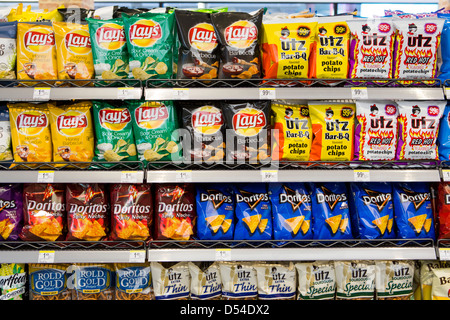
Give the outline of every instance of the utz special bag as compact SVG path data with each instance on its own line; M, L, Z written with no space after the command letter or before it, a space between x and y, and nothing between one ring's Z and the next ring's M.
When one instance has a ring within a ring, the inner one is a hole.
M414 270L415 270L414 261L375 261L376 275L375 279L376 287L376 300L409 300L413 294L413 290Z
M24 217L23 214L23 206L22 185L18 184L0 184L0 241L16 241L20 239L19 236L22 230Z
M366 300L375 300L375 279L376 275L375 264L373 261L368 261L360 260L358 261L335 261L336 283L336 300L345 300L349 299Z
M297 271L298 285L298 293L297 300L335 300L336 282L336 278L334 262L332 261L314 261L312 262L297 262L295 265Z

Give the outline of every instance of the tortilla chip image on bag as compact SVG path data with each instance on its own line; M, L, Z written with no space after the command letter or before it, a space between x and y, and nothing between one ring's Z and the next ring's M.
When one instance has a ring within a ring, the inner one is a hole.
M23 210L23 206L22 185L18 184L0 184L0 241L16 241L20 239L19 236L22 230L24 221Z

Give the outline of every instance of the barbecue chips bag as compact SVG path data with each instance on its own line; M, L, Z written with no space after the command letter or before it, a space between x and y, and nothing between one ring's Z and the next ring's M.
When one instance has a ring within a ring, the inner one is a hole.
M190 291L190 296L192 300L218 300L222 298L222 281L220 271L220 267L218 262L208 263L210 262L204 262L198 263L188 262L189 269L190 273L191 282Z
M375 265L376 275L375 279L376 287L376 300L409 300L413 294L414 265L414 261L375 261Z
M360 261L335 261L336 285L336 300L345 300L349 299L364 300L375 300L375 275L376 277L375 264L373 261L366 261L362 260Z
M155 297L156 300L187 300L190 296L190 285L191 279L188 262L168 263L161 263L151 261L151 267L152 279Z
M72 300L71 291L68 289L67 282L68 277L67 270L68 265L64 264L28 264L29 282L29 292L30 300Z
M0 79L16 79L16 69L17 47L17 22L0 22L0 70Z
M17 241L22 230L24 217L23 212L23 208L22 185L18 184L0 184L0 241Z
M297 300L334 300L336 288L336 279L334 263L333 261L313 261L315 262L294 263L297 271L298 285L298 293Z
M13 161L13 154L11 148L12 141L11 140L11 128L9 110L6 105L0 105L0 161Z

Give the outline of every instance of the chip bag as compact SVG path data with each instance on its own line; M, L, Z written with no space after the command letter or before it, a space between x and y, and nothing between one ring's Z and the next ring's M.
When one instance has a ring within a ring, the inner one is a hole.
M415 266L414 265L414 261L375 261L375 265L376 275L375 279L376 287L376 300L409 300L413 294L413 282Z
M429 184L418 182L405 183L393 183L394 213L394 217L396 224L396 230L397 236L401 239L405 239L428 238L435 239L435 229L431 201L431 196Z
M449 55L450 43L450 12L437 12L437 17L444 19L444 22L442 30L439 50L438 57L440 57L443 63L439 67L439 71L438 78L441 80L442 84L445 80L450 79L450 59Z
M438 136L437 141L439 160L444 161L450 161L450 104L447 104L444 109L442 118L440 122Z
M57 56L58 78L64 80L69 79L83 80L92 79L94 76L94 70L93 59L90 36L88 26L87 24L82 24L62 22L54 22L53 27L57 51Z
M189 269L190 273L191 283L190 292L190 296L192 300L220 300L222 297L222 281L220 273L220 267L218 262L208 263L210 262L193 263L195 262L188 262Z
M313 228L313 239L349 239L353 238L352 234L351 225L349 205L348 191L345 183L338 183L328 182L330 183L311 184L312 196Z
M114 263L115 279L115 300L154 300L154 296L152 280L151 268L149 263Z
M345 300L349 299L364 300L375 300L375 276L376 278L375 263L372 261L368 261L360 260L358 261L335 261L336 285L336 300Z
M309 115L309 107L305 105L276 100L272 102L271 108L274 118L273 132L271 137L272 141L272 159L275 161L280 160L303 161L308 161L310 156L312 142L313 138L311 122Z
M68 229L67 240L77 240L96 241L105 240L109 230L109 224L110 220L109 213L109 204L108 199L104 185L94 183L90 184L66 184L66 197L67 221Z
M16 69L17 47L17 22L0 22L0 70L0 79L16 79Z
M29 280L29 292L30 300L72 300L71 292L67 285L68 276L67 272L68 264L28 264Z
M450 268L441 268L432 270L433 274L432 282L431 295L431 300L450 300L449 292L450 290L450 281L448 281L450 274Z
M11 128L9 110L6 105L4 106L0 105L0 161L13 161L13 155L11 149L11 143L12 145L11 136Z
M91 114L92 103L88 101L79 102L61 105L48 105L50 118L51 132L53 148L53 162L91 162L94 156L94 127Z
M57 72L57 64L55 38L51 23L42 22L34 23L19 22L17 28L17 79L22 80L41 80L58 79Z
M153 217L153 200L151 186L148 184L114 184L111 188L111 194L110 198L111 208L111 233L110 238L113 240L136 240L145 241L151 239L150 230L152 229Z
M439 123L444 111L446 101L398 101L399 113L398 121L399 123L398 145L396 158L399 160L416 160L429 159L436 160L440 157L436 143L438 137Z
M314 137L312 143L310 157L310 161L348 161L353 160L355 114L356 108L354 104L350 103L343 104L341 103L319 102L309 102L308 105L312 126L312 130Z
M136 148L133 133L132 120L130 112L125 106L117 106L101 101L93 101L93 116L95 129L96 143L94 155L94 161L137 161Z
M273 218L274 239L279 240L294 240L313 239L312 228L312 211L311 194L303 183L270 183L268 186Z
M296 294L296 285L297 281L295 265L291 262L282 262L278 263L256 263L254 267L257 275L258 291L258 300L295 300Z
M450 184L446 182L441 182L438 186L438 191L437 214L437 218L439 222L439 228L438 239L450 239Z
M355 160L366 160L370 161L379 160L394 160L396 155L398 127L398 107L396 103L392 101L356 101L356 120L354 146L354 152Z
M253 262L225 262L219 262L222 281L222 296L224 300L257 300L258 296L258 283L256 270Z
M197 229L197 235L200 240L229 240L233 239L234 229L235 224L234 219L234 214L235 204L233 192L229 185L213 184L196 184L196 203L197 221L196 225Z
M336 288L336 277L334 263L333 261L315 261L313 262L297 262L295 265L297 271L298 285L298 293L297 300L334 300Z
M10 120L12 140L12 144L15 162L52 162L52 144L48 106L51 104L13 103L8 104Z
M190 296L190 284L191 280L188 262L168 263L163 264L161 263L151 261L151 269L153 285L156 300L187 300Z
M271 240L273 234L271 205L267 189L265 184L260 183L258 184L237 184L233 186L236 204L235 212L236 216L236 222L234 235L234 239L239 240Z
M420 271L419 273L420 277L420 288L421 292L422 300L432 300L433 284L434 273L433 270L446 268L450 268L450 261L434 260L426 260L421 262Z
M19 263L2 263L0 266L0 301L5 300L24 300L25 295L26 291L27 278L26 265Z
M0 184L0 241L17 241L22 230L24 221L23 211L23 207L22 186L19 184Z
M113 300L115 291L114 284L114 268L112 264L102 263L78 263L69 266L68 270L71 275L69 284L71 289L72 296L72 300Z

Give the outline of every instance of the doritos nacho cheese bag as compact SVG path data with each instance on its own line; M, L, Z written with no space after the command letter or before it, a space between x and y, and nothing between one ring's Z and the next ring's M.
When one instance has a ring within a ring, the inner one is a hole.
M393 183L394 209L394 217L396 224L396 231L398 238L403 239L428 238L435 239L435 231L431 200L431 196L429 184L418 182L412 183Z
M28 264L29 282L29 292L30 300L72 300L71 292L68 288L67 283L68 276L67 272L68 264Z
M402 160L439 159L438 148L436 145L439 127L439 123L444 111L446 101L398 101L399 113L398 121L399 127L397 154L397 159Z
M312 19L281 19L279 20L268 20L263 22L262 63L264 78L273 79L289 79L310 78L310 70L309 66L310 60L310 56L317 30L317 22Z
M349 204L348 191L345 183L323 183L321 184L311 184L312 190L313 233L314 239L351 239L352 235L350 215Z
M234 235L234 239L239 240L268 240L272 239L272 218L271 205L266 185L261 183L259 184L237 184L233 186L236 203L235 215L236 213L236 223Z
M310 193L303 183L271 183L268 185L273 217L274 239L278 240L305 239L312 239L312 206Z
M80 80L91 79L94 77L94 69L90 35L87 24L82 24L62 22L54 22L53 27L55 38L57 53L58 79L82 79Z
M312 127L312 131L314 136L311 148L310 161L351 161L353 158L355 113L356 106L351 103L341 104L343 103L309 102L308 104Z
M22 184L0 184L0 206L1 204L0 213L0 241L17 241L22 230L24 217L23 214L23 207Z
M189 299L190 293L190 284L191 280L188 262L168 263L162 263L151 261L151 269L152 279L155 297L156 300L185 300Z
M15 103L8 104L10 119L13 151L15 162L52 162L52 144L50 126L49 113L47 104Z
M437 217L439 220L439 228L438 239L450 239L450 184L446 182L441 182L438 186L438 206L437 204L438 213Z
M0 79L16 79L16 69L17 47L17 22L1 22L0 25L0 65L2 70L0 70Z
M271 109L274 116L274 122L272 134L272 160L308 161L310 157L311 146L313 137L311 122L309 115L309 107L305 105L276 100L272 102Z
M35 23L26 23L22 22L18 23L17 32L17 79L22 80L39 80L58 79L57 72L57 65L55 39L53 28L50 23L43 22Z
M355 128L355 135L354 148L356 160L391 160L395 159L397 143L398 125L398 107L396 103L392 101L356 101L356 116L357 120Z
M350 184L352 195L351 199L353 207L351 214L353 229L356 237L362 239L384 239L395 238L395 233L393 224L394 220L394 213L392 192L392 188L391 184L380 182L362 183L364 182Z
M334 300L336 288L336 279L334 263L333 261L316 261L312 262L302 262L294 263L297 271L298 285L298 293L297 300Z
M394 62L393 51L395 40L395 28L392 19L353 19L347 21L351 33L350 54L350 65L348 78L382 78L391 79L393 75L393 70Z
M260 58L260 36L263 14L263 8L254 13L238 12L220 12L211 14L211 18L220 44L220 60L219 79L248 79L261 77L260 67L261 63Z

